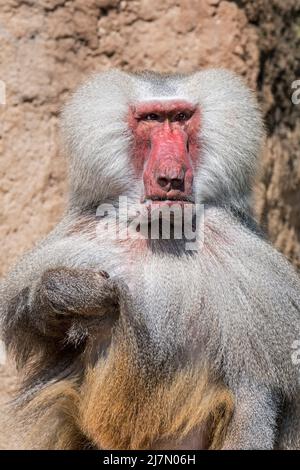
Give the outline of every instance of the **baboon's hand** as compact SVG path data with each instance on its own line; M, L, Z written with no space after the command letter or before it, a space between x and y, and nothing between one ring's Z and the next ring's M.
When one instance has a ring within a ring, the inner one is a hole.
M52 336L62 332L70 326L70 322L75 319L78 322L80 318L85 323L96 318L104 318L108 315L115 313L118 309L119 294L116 282L109 279L108 274L102 271L97 272L87 269L56 268L45 271L41 278L32 289L29 295L29 314L33 323L37 326L39 330Z

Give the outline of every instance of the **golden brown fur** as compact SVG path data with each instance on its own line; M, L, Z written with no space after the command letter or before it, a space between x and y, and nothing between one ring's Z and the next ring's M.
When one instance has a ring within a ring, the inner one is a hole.
M83 449L87 448L114 449L157 449L202 448L219 449L222 445L233 410L233 398L231 392L223 384L215 382L208 370L191 366L187 366L169 378L149 383L145 380L143 372L136 369L130 358L121 347L110 354L108 360L100 359L94 368L89 368L81 385L75 380L66 380L50 385L39 393L21 412L26 428L24 440L24 448L37 449Z
M87 379L84 387L80 409L80 420L82 428L92 441L96 443L100 448L109 449L137 449L180 448L182 441L190 442L190 437L198 448L207 447L215 449L220 448L233 410L233 402L231 393L220 384L214 383L209 379L209 374L205 371L200 371L191 367L182 370L169 381L158 383L153 389L149 390L137 371L130 373L131 366L124 361L114 363L115 367L100 362L96 368L88 372Z
M103 384L97 373L97 368L89 371L82 395L69 382L52 385L38 396L26 410L26 414L33 408L53 402L49 408L40 412L39 419L30 425L30 430L24 441L24 449L65 449L72 450L89 448L89 444L104 449L145 449L180 448L182 441L189 443L192 435L199 448L219 449L224 439L226 430L233 411L233 402L231 392L218 384L207 384L203 376L196 378L191 370L181 374L168 386L160 386L156 392L147 397L146 389L139 396L128 396L130 384L123 383L123 389L116 390L114 382L109 380L98 398L98 387ZM115 399L113 404L109 393L115 391ZM89 439L84 438L86 433ZM141 389L135 392L141 393Z

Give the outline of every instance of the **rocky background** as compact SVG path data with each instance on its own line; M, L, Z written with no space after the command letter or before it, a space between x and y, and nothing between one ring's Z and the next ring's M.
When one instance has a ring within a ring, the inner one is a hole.
M300 0L238 0L234 1L202 0L0 0L0 79L6 84L6 104L0 107L0 234L1 240L0 275L4 274L20 255L50 230L62 214L67 186L65 162L60 150L58 124L60 109L72 90L92 71L118 67L128 70L153 69L159 71L186 72L209 66L222 66L232 69L245 77L250 86L257 91L266 120L267 139L262 168L256 187L256 211L259 220L276 246L300 269L300 106L292 103L292 82L300 77ZM0 397L4 400L13 381L0 370Z

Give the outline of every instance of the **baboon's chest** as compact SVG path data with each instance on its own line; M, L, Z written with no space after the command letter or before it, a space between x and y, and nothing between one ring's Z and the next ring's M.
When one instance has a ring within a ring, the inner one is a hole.
M183 343L190 344L190 341L203 342L203 334L206 328L205 321L205 304L202 276L196 260L189 259L181 260L155 257L137 265L135 272L130 279L130 287L133 294L137 315L141 315L150 332L159 340L166 342Z

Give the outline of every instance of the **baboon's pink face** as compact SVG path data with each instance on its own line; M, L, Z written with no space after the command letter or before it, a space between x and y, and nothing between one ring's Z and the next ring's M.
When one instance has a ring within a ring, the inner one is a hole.
M133 162L135 170L138 176L142 177L143 185L142 202L153 202L171 205L175 202L194 202L193 185L194 172L199 159L199 147L198 136L200 124L200 114L199 109L186 101L172 100L168 101L158 101L142 103L131 107L129 113L129 125L134 137Z

